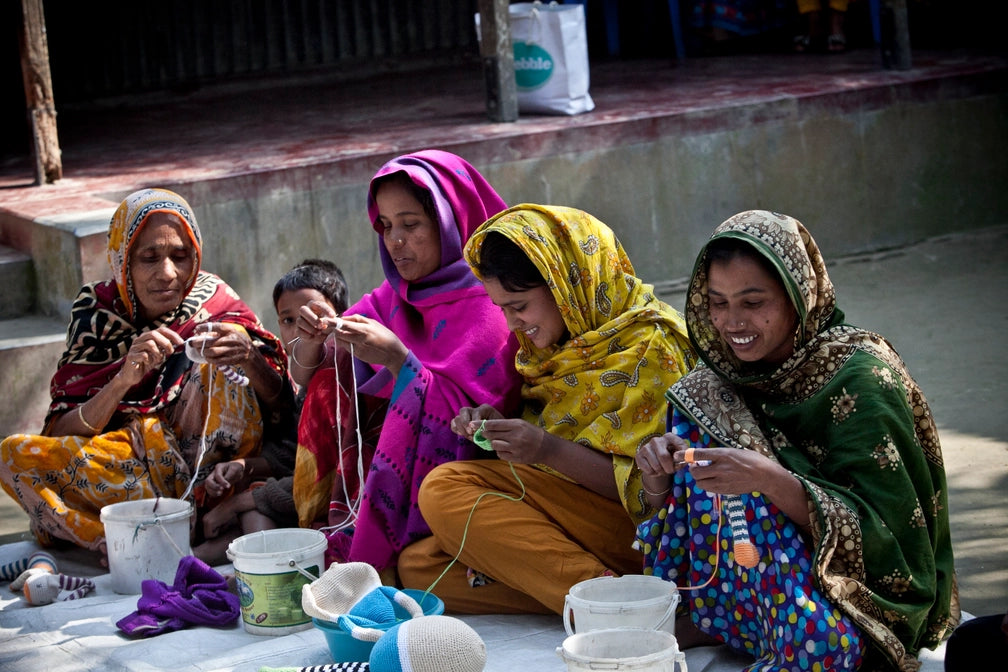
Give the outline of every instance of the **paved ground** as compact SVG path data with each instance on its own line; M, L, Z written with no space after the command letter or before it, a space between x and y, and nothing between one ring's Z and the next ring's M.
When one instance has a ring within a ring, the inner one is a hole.
M931 403L941 433L949 483L953 541L964 609L974 614L1003 612L1008 605L1008 557L1003 551L1008 537L1008 359L999 344L1008 329L1008 262L1008 225L973 233L952 235L901 249L837 261L829 266L841 306L850 322L885 334L905 359ZM27 527L25 514L7 497L0 494L0 543L20 538ZM682 304L682 294L673 290L667 299L675 306ZM806 222L815 235L815 223Z

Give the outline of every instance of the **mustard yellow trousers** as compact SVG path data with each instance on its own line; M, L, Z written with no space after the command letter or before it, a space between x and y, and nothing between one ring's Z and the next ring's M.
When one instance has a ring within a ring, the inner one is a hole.
M410 545L399 556L398 571L403 587L427 589L445 601L446 611L458 613L562 613L566 594L575 583L607 574L642 573L643 558L632 546L637 528L619 501L610 500L579 485L528 465L514 465L497 459L443 463L426 476L419 493L419 506L434 535ZM484 585L469 586L469 567L494 580Z

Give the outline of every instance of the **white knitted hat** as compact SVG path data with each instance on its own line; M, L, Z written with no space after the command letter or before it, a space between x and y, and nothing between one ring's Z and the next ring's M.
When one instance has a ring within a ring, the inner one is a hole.
M486 663L486 646L482 639L469 625L454 617L438 615L413 618L390 628L376 643L372 649L369 661L370 672L482 672Z
M348 614L353 606L363 597L382 585L378 572L370 565L362 562L350 562L348 563L333 563L318 579L302 586L302 608L307 616L330 622L336 622L340 615Z

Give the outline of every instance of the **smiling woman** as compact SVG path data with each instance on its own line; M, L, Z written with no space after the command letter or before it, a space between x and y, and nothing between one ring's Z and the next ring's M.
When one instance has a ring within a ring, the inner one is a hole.
M898 354L880 335L846 324L820 251L804 225L789 216L765 211L746 211L722 222L698 256L687 293L686 314L689 336L703 362L669 389L668 432L645 445L636 455L649 497L660 511L638 528L638 545L645 555L647 570L693 592L675 627L681 647L720 641L756 660L745 669L916 670L921 647L934 648L959 617L942 451L928 403ZM728 521L746 531L755 546L756 561L736 553L726 538ZM723 498L741 501L741 512L720 512Z
M738 359L747 362L762 362L778 364L786 360L794 350L793 336L797 322L797 313L789 298L784 286L769 260L746 253L747 245L735 239L725 238L711 242L707 250L709 269L708 291L711 323Z
M655 393L684 375L694 362L681 314L655 297L652 287L639 279L614 232L587 212L559 206L521 204L491 218L472 235L464 254L521 345L513 364L524 380L521 413L510 415L485 405L461 408L451 424L456 433L470 440L478 430L499 459L453 462L436 467L426 478L420 492L420 507L434 534L406 548L400 561L400 574L406 587L435 590L451 611L474 613L560 612L571 585L605 575L641 572L641 555L632 548L635 525L655 511L642 493L640 473L634 462L635 451L663 430L663 401Z
M157 497L180 497L191 490L200 514L211 504L202 485L214 463L258 452L265 426L292 396L279 340L263 328L256 316L219 277L201 270L202 238L190 205L179 195L163 189L145 189L129 195L115 211L108 231L108 258L114 278L84 286L73 305L65 350L51 384L51 404L41 435L12 435L0 443L0 484L28 512L33 533L44 545L59 539L96 551L104 546L104 529L99 517L102 506L123 501ZM195 364L184 355L184 341L212 321L215 336L203 351L207 364ZM223 365L240 368L251 383L244 387L229 380L218 368Z

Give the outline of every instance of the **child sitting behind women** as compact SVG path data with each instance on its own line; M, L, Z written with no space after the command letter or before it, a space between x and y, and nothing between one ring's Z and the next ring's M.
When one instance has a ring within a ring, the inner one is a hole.
M215 498L226 497L203 517L203 530L206 541L194 549L194 554L209 564L224 562L224 553L228 544L240 535L280 527L298 527L298 517L292 494L297 444L297 431L300 413L308 384L299 388L295 399L278 410L288 416L278 423L279 430L264 438L262 451L259 455L218 463L206 480L207 493ZM347 286L340 268L330 260L306 259L282 276L274 286L273 299L284 349L290 358L297 336L296 321L300 308L312 301L325 301L337 315L347 308Z

